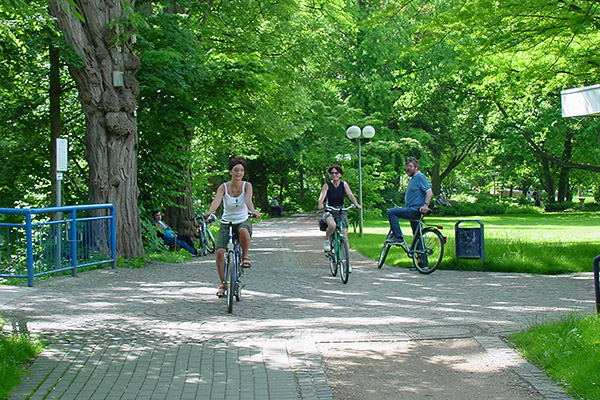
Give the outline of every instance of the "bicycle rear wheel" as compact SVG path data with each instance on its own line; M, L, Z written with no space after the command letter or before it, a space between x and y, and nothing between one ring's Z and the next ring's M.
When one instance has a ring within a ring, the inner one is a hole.
M349 270L350 266L349 259L349 250L347 241L342 237L340 240L340 247L339 252L338 263L340 271L340 277L343 283L346 284L349 278Z
M444 239L441 233L437 229L431 228L425 228L422 232L422 247L419 243L413 254L413 265L421 274L430 274L438 268L442 260L444 252Z
M227 302L227 312L230 313L232 312L233 306L235 287L236 282L235 281L236 268L235 263L235 257L233 251L228 251L226 255L226 276L227 294L226 298Z

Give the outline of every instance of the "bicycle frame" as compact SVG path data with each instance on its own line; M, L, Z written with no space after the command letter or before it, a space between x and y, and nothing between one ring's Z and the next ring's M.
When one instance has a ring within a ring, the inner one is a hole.
M405 239L402 243L395 244L397 247L401 247L408 257L413 259L413 268L424 274L428 274L434 271L439 266L443 256L446 239L440 232L442 226L429 226L425 227L424 218L425 214L422 214L418 220L410 220L412 228L412 222L416 225L413 232L413 237L409 246ZM390 248L392 245L386 241L393 236L393 231L390 229L382 248L378 263L378 268L382 268ZM432 258L435 262L431 262Z
M233 223L229 221L220 220L215 217L213 213L208 217L215 220L223 225L227 225L229 230L224 263L224 277L226 289L227 311L231 314L233 307L233 302L234 296L238 303L241 299L243 268L241 268L241 257L242 259L239 237L233 233Z
M332 276L336 275L338 268L340 272L340 277L343 283L346 284L349 276L349 252L347 240L343 233L344 229L344 222L341 213L355 207L353 205L347 208L341 207L324 206L324 210L330 212L336 223L336 227L330 238L331 245L331 249L327 256L330 261L330 268Z

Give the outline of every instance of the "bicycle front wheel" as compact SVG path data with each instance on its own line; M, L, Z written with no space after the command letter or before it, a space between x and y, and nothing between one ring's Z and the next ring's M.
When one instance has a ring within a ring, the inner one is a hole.
M242 284L242 280L243 270L241 266L242 265L241 252L237 251L236 263L236 267L235 269L236 273L235 282L235 297L238 302L241 300ZM239 247L238 250L240 250Z
M329 261L330 271L332 276L334 276L337 274L338 266L336 255L335 240L330 240L331 248L330 252L327 255Z
M226 298L227 302L227 312L231 313L233 308L234 296L236 282L235 281L236 269L234 252L230 251L226 253L226 268L227 294Z
M384 241L383 247L382 247L378 261L378 269L382 268L384 264L390 249L391 245L387 244L386 242L392 235L393 234L391 230L390 231Z
M346 284L349 278L349 270L350 266L349 257L349 249L347 241L343 238L340 238L340 245L338 257L338 263L340 271L340 277L343 283Z
M425 228L422 232L422 239L413 253L413 265L421 274L430 274L438 268L442 260L444 252L444 239L441 233L437 229L431 228Z
M206 233L204 247L207 252L211 254L214 253L215 249L215 240L211 231L207 228Z
M382 268L384 264L390 249L391 245L384 243L378 261L378 268L380 269Z

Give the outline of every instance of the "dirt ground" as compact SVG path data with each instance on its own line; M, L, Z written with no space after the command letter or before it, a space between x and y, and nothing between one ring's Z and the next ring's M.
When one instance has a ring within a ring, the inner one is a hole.
M512 400L517 399L544 399L541 395L510 369L500 365L473 339L448 339L441 340L407 341L403 342L321 343L318 347L325 360L327 375L334 389L334 399L350 400L408 399L412 400L431 399L459 399L463 400L500 399Z

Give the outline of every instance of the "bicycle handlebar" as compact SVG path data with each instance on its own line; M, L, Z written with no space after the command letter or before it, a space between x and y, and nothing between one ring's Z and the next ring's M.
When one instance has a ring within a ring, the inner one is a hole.
M335 207L326 205L326 206L323 207L323 210L328 211L346 211L357 207L354 205L347 207Z

